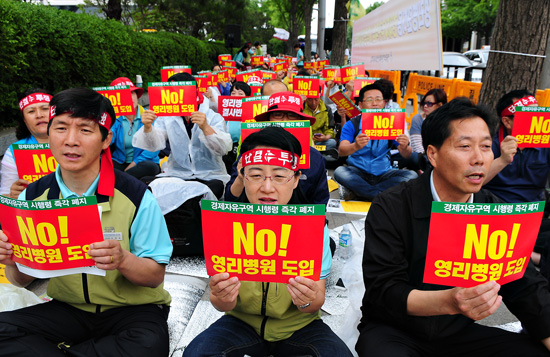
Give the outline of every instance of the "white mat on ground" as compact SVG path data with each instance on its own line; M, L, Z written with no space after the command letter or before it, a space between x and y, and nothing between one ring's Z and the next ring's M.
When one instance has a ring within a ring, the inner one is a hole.
M202 195L204 199L213 200L217 200L215 196L207 186L201 183L193 181L186 181L179 178L171 177L161 177L156 179L149 184L153 194L159 204L163 215L167 214L177 208L186 201L191 198Z
M209 278L207 273L205 264L204 257L175 257L171 259L169 264L166 268L166 272L176 274L192 276L202 278Z

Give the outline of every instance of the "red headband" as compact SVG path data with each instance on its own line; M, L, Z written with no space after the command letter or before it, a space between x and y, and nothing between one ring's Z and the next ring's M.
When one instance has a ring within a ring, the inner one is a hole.
M506 116L512 116L516 113L515 112L516 107L521 106L526 106L534 104L538 104L536 98L530 95L522 98L512 104L501 112L501 117Z
M110 149L108 146L102 153L101 158L100 175L97 192L102 195L109 196L114 196L115 175L112 160ZM111 117L107 112L103 112L99 120L94 120L109 131L111 126ZM56 106L51 106L50 111L49 120L52 120L56 115ZM61 113L59 114L69 113L68 112Z
M293 157L292 153L287 151L276 149L269 149L266 148L262 149L254 149L247 152L243 154L242 167L245 167L251 165L267 165L280 166L288 169L294 171L298 171L297 167L299 159L300 158L296 155Z
M51 100L52 96L48 94L42 93L33 93L23 98L19 103L20 110L23 111L25 107L26 107L32 104L39 103L49 103Z

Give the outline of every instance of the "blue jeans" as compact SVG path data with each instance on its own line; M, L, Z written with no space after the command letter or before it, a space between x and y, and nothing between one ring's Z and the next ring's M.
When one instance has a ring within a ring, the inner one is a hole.
M260 337L250 325L230 315L224 315L194 339L185 349L183 355L185 357L208 356L237 356L241 357L245 354L253 357L270 355L277 356L352 356L351 352L340 338L321 320L316 320L294 333L288 339L275 342L269 342Z
M339 166L334 172L334 177L337 182L353 192L362 199L368 200L370 201L380 193L402 182L405 182L418 177L416 173L413 171L402 169L391 169L381 175L377 176L364 172L358 168L353 166Z

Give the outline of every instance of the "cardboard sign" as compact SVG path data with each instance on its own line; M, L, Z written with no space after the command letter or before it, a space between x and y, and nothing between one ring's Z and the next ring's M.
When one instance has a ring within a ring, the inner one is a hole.
M286 71L288 68L288 64L285 60L285 62L280 62L274 63L272 67L275 72L284 71Z
M0 221L3 230L13 247L12 260L33 269L46 270L55 270L94 266L95 262L86 254L90 244L104 240L97 204L96 196L44 201L30 201L14 200L0 195Z
M208 87L216 87L218 84L218 73L216 72L212 72L214 73L209 73L207 76L207 83Z
M262 66L264 62L264 60L263 56L251 56L251 66L256 67L258 66Z
M261 95L261 90L263 86L263 84L252 82L254 83L250 83L251 93L252 96L257 96Z
M226 272L242 281L253 281L287 283L291 277L303 276L316 281L320 279L323 250L325 215L325 205L269 205L201 200L203 236L205 257L208 276Z
M230 79L234 79L236 78L236 74L238 70L236 67L224 67L225 70L227 70L229 80Z
M260 122L243 122L241 125L241 140L243 141L251 134L267 127L281 127L296 137L301 144L302 152L298 166L299 169L308 169L310 166L310 142L311 138L310 133L310 121L288 121L276 122L272 121Z
M314 69L315 71L316 67L316 62L310 61L304 61L304 69Z
M218 78L217 79L218 83L223 81L224 82L229 82L229 75L227 70L223 70L218 72L217 73Z
M190 81L188 82L170 82L168 83L156 82L148 84L150 108L159 116L187 116L196 111L198 107L197 102L197 90L195 81Z
M168 79L173 75L177 73L187 73L192 74L191 70L191 66L183 66L179 65L181 66L165 66L161 68L161 81L164 82L168 82Z
M364 76L365 74L364 63L359 63L361 64L355 64L344 66L341 67L341 69L342 83L346 83L352 79L356 79L355 78L360 76Z
M199 94L205 93L207 91L208 87L208 76L204 75L196 75L194 77L197 83L197 90Z
M12 147L17 168L19 179L23 179L28 181L33 182L55 171L58 165L58 164L50 150L49 144L12 144Z
M550 107L529 107L517 107L514 117L514 123L512 133L512 135L518 139L518 147L525 147L550 148Z
M318 77L310 76L295 76L293 79L293 89L294 93L305 96L308 98L320 98L320 82Z
M359 92L360 94L361 89L367 85L374 83L375 81L379 79L380 78L366 77L355 77L354 82L353 97L359 97Z
M223 61L222 64L221 64L224 69L227 69L229 67L235 68L236 70L236 62L231 60L232 61Z
M218 56L218 63L223 66L224 66L224 62L233 60L231 54L221 54L219 55Z
M317 62L318 66L319 69L323 69L325 67L330 65L329 60L327 59L323 60L321 60Z
M327 81L331 80L338 84L342 82L340 67L336 66L329 66L331 67L326 67L322 70L322 74L323 78Z
M355 105L353 101L348 98L340 89L339 91L328 97L337 105L345 109L346 109L346 115L348 118L352 118L356 116L361 114L361 110Z
M262 75L263 83L264 83L270 80L276 79L277 75L276 76L276 72L272 71L262 70Z
M236 75L236 80L244 82L248 84L255 82L256 83L262 83L263 85L263 74L261 70L248 70L250 71L238 72Z
M243 110L242 101L243 97L229 96L218 96L218 110L220 114L227 121L242 121L242 116Z
M529 261L538 233L544 209L544 202L522 203L509 204L459 203L433 202L424 277L425 283L468 288L492 280L498 281L499 284L504 284L522 277Z
M253 98L249 97L245 97L242 101L243 103L243 107L242 122L254 122L254 118L258 115L268 111L268 104L269 96L258 96Z
M405 109L362 109L362 132L368 135L371 140L392 140L405 133Z
M115 112L115 116L135 115L136 111L133 103L131 91L129 86L111 86L107 87L97 87L91 88L101 94L110 100Z

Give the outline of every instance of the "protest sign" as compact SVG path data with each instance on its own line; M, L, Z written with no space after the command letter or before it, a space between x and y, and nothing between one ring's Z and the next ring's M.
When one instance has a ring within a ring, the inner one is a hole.
M299 169L308 169L310 165L310 144L311 140L310 131L310 121L288 121L276 122L272 121L260 122L245 122L241 123L241 140L245 140L249 135L262 129L268 127L281 127L296 137L301 144L302 152L298 166Z
M168 82L170 83L154 82L148 84L150 108L159 116L187 116L196 111L198 107L197 102L197 98L196 81L189 81L187 82Z
M274 71L262 70L262 78L264 83L268 81L276 78L277 77L275 72Z
M504 284L522 277L529 261L538 233L544 209L544 202L491 204L485 203L461 203L433 202L424 277L425 283L468 288L492 280Z
M518 147L546 148L550 148L550 107L517 107L514 116L514 123L512 132L512 136L517 138Z
M198 93L205 93L208 89L208 76L206 75L196 75L194 77L197 83L197 89Z
M230 79L232 79L236 78L236 74L238 70L237 69L235 66L229 66L227 67L223 67L228 71L228 75Z
M223 70L218 72L217 73L218 78L217 79L218 83L223 81L224 82L229 82L229 74L227 70Z
M371 140L378 140L385 139L392 140L405 133L405 109L362 109L362 128L361 132L367 134Z
M274 63L272 67L275 72L284 71L286 71L288 68L288 64L285 60L284 62L280 62Z
M340 72L340 67L336 66L328 66L330 67L325 67L322 71L322 75L325 80L327 81L331 80L335 82L336 84L340 84L342 81Z
M316 281L320 279L322 262L325 218L325 205L269 205L201 200L204 249L207 272L210 276L220 273L226 272L242 281L255 281L285 283L292 277L303 276Z
M239 81L245 82L245 83L249 84L253 82L259 83L263 83L263 74L261 70L248 70L250 71L238 72L236 75L236 80Z
M310 61L304 61L304 64L303 68L306 69L314 69L315 71L316 67L316 62Z
M341 91L336 92L329 97L336 105L341 107L346 110L346 115L348 118L352 118L356 116L361 114L361 110L356 106L352 100L351 100Z
M353 97L359 97L360 90L367 85L374 83L375 81L379 79L380 78L364 77L359 76L354 79L354 82Z
M49 144L12 144L14 158L17 168L19 178L32 182L33 182L55 171L58 164L50 150Z
M249 84L249 85L251 89L251 94L252 96L256 96L261 95L261 90L264 84L253 82Z
M268 110L268 104L269 96L258 96L252 98L248 97L243 98L242 103L243 101L242 108L243 106L242 119L243 122L248 122L253 121L256 116L265 112Z
M327 59L323 60L321 60L317 62L318 66L318 69L322 69L327 66L329 66L329 60Z
M365 71L363 63L358 63L360 64L355 64L343 66L341 68L341 73L342 83L345 83L344 84L357 77L363 76L365 75Z
M218 75L219 74L216 72L206 74L207 76L207 83L208 87L216 87L218 84Z
M0 195L0 222L3 232L7 235L13 250L12 260L32 269L44 270L48 271L95 266L95 262L87 254L90 244L104 240L97 204L96 196L43 201L29 201L15 200Z
M226 121L242 121L242 111L243 113L242 101L243 97L229 96L218 96L218 106L219 112Z
M218 63L223 66L225 61L231 61L232 59L232 58L231 54L221 54L219 55L218 56Z
M320 81L318 77L314 76L295 76L293 79L293 90L296 94L305 96L308 98L320 98Z
M256 67L258 66L262 66L264 62L264 60L263 56L251 56L251 66Z
M224 69L227 69L229 67L235 68L236 71L236 62L234 61L223 61L222 64L221 64Z
M186 66L180 65L178 66L165 66L161 68L161 81L163 82L167 82L169 78L173 75L177 73L187 73L191 74L191 66Z
M115 112L115 116L135 115L136 113L133 103L131 91L129 86L111 86L107 87L97 87L91 88L101 94L110 100Z

